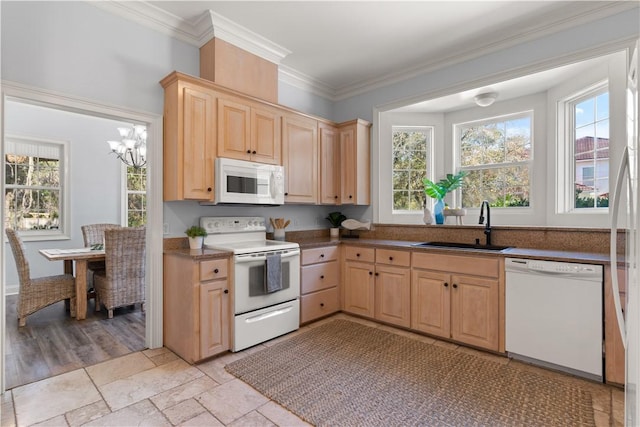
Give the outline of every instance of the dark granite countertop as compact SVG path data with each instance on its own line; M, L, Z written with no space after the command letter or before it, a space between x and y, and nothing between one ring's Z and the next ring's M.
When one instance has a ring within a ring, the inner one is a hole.
M233 253L229 251L216 250L210 249L198 249L192 250L188 248L174 248L170 249L165 249L163 253L166 255L173 255L191 258L196 261L212 259L220 259L227 258L233 256Z
M609 264L609 253L598 253L552 250L533 249L512 247L501 251L496 251L472 249L434 247L417 247L412 245L420 242L408 241L369 239L353 239L343 238L339 240L321 237L308 239L293 240L300 244L301 249L304 249L338 244L377 247L392 249L398 249L423 251L453 254L457 253L469 255L496 256L502 257L525 258L532 258L551 261L572 262L576 262L592 264Z

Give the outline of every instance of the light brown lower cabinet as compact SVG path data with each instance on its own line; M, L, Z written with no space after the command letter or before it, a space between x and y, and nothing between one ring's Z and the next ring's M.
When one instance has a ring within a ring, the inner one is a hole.
M340 275L339 260L340 248L335 245L317 248L303 249L301 256L301 289L300 322L306 323L339 311L339 291Z
M500 260L496 258L434 254L423 252L413 252L412 257L411 306L411 328L430 334L447 338L478 347L500 352L500 292L501 275Z
M164 315L164 345L191 364L230 349L230 291L228 272L231 271L229 258L221 259L196 260L189 256L164 254L164 281L163 285Z
M605 379L607 383L625 384L625 351L619 329L613 298L613 293L611 287L611 269L609 265L605 265L604 296L604 316L605 338ZM619 287L619 297L624 313L626 298L626 281L625 270L618 267L617 271Z
M410 255L409 251L381 249L352 246L344 247L345 254L344 273L344 300L343 311L371 318L395 325L406 327L410 327L410 284L411 278L409 266L410 262Z

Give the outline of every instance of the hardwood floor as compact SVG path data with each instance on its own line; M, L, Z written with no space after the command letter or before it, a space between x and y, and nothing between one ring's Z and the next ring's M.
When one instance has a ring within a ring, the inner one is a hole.
M94 300L88 301L87 319L80 321L70 317L62 302L51 305L27 317L27 325L19 329L16 312L17 295L10 295L6 301L6 349L5 384L8 389L98 363L145 348L145 315L137 304L134 309L127 307L115 309L113 319L107 319L107 312L104 308L99 312L94 312Z

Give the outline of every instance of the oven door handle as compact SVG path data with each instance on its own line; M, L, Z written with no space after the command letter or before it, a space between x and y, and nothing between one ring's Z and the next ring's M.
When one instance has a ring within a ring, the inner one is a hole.
M257 261L266 261L266 255L260 255L256 256L248 254L246 255L235 255L234 259L236 263L241 263ZM301 255L299 251L292 251L281 255L281 259L285 259Z
M265 313L252 317L246 319L246 323L252 323L261 321L272 317L281 315L286 313L292 310L293 306L289 306L279 309L275 310Z

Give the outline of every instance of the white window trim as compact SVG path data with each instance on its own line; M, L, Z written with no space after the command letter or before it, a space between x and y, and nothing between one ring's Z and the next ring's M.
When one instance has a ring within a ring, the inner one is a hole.
M607 79L588 86L577 92L565 97L557 102L558 131L557 150L557 175L556 179L558 183L555 207L555 214L560 215L568 214L581 216L588 215L597 215L608 214L608 208L575 208L575 163L574 159L575 149L573 142L573 133L575 126L575 119L572 114L573 108L577 103L585 99L590 98L609 91L609 84ZM610 153L610 168L612 158Z
M567 198L567 189L564 177L575 173L572 164L570 171L565 160L570 158L569 146L565 143L567 136L566 127L570 125L564 106L566 101L608 80L610 132L609 163L609 184L615 182L615 176L626 140L626 100L627 51L613 52L610 60L591 70L583 75L548 90L548 116L550 124L555 122L555 126L549 126L549 139L555 144L549 147L548 168L550 177L547 187L547 205L546 226L569 226L609 228L609 210L605 208L566 211L565 200L573 200L573 191L569 189L571 197Z
M459 144L454 142L459 140L455 124L482 122L519 113L532 112L531 134L532 156L530 167L530 180L532 184L530 190L530 207L491 208L492 225L527 225L532 226L545 225L545 190L547 186L546 161L547 157L546 148L546 104L547 100L546 93L542 92L514 99L497 102L488 107L462 110L448 114L445 120L449 133L447 138L452 141L449 148L445 147L447 158L452 166L450 170L460 170ZM475 224L479 215L479 207L466 207L467 213L464 219L464 224ZM455 207L460 196L460 190L456 190Z
M62 154L60 160L60 171L61 175L60 180L61 184L60 191L62 218L59 229L55 230L30 230L20 231L20 236L23 241L37 241L66 240L70 240L71 219L70 196L69 192L70 186L70 141L64 140L49 139L29 136L6 134L4 140L13 140L41 144L54 144L62 146Z
M535 112L533 108L525 110L502 114L495 116L478 119L470 121L453 124L455 168L456 172L460 171L481 170L507 168L511 166L520 166L527 163L529 170L529 180L530 184L529 193L529 207L492 207L492 212L497 214L500 210L511 213L524 214L530 214L537 203L533 188L533 173L535 162L536 149L535 138ZM462 166L460 160L461 150L460 141L461 133L461 128L473 125L504 121L516 118L528 117L530 120L530 139L531 149L529 161L509 162L477 166ZM456 206L461 205L462 201L462 189L456 190L453 198Z
M374 194L378 198L373 200L376 208L374 214L374 221L387 224L424 224L424 211L406 212L393 212L392 181L392 163L391 159L392 147L392 127L432 127L434 132L431 144L431 158L427 161L431 165L427 173L427 178L431 179L444 174L444 157L443 150L438 148L438 144L444 145L444 114L411 113L380 112L379 126L376 133L378 141L374 140L373 151L377 157L372 176L378 176L374 184ZM426 207L432 208L433 200L427 197L427 201L432 203Z
M427 171L433 171L433 154L434 150L433 148L435 136L435 126L423 126L415 125L411 126L403 125L392 125L392 136L394 131L423 131L426 133L430 133L430 141L427 145L426 152L426 163ZM393 215L414 215L419 211L403 210L397 210L393 209L393 194L391 200L392 204L391 209ZM423 215L425 211L422 209L418 212ZM393 158L391 158L392 163L391 168L393 173ZM428 204L429 202L429 197L425 195ZM393 183L392 185L392 192L393 190ZM393 180L393 175L392 176L392 182Z

